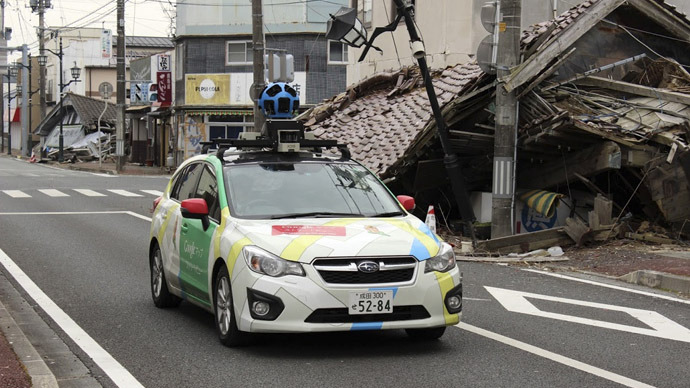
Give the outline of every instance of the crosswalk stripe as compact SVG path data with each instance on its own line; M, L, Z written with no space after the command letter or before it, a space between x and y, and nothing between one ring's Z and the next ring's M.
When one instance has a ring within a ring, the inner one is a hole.
M69 195L62 192L58 190L54 189L39 189L38 191L42 192L42 193L51 197L68 197Z
M102 197L107 195L88 189L75 189L73 190L81 194L91 197Z
M164 193L163 192L155 190L141 190L142 192L156 196L160 196Z
M3 190L3 192L11 197L16 198L30 198L31 196L19 190Z
M141 197L142 195L134 193L124 190L112 189L108 189L108 191L112 192L112 193L127 197Z

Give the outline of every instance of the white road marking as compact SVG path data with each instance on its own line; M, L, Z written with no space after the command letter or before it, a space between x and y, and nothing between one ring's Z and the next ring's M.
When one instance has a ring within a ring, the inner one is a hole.
M124 190L113 189L109 189L107 190L115 194L127 197L142 197L142 195L134 193Z
M75 191L86 196L93 197L102 197L107 195L100 193L93 190L87 189L74 189L74 191Z
M163 194L163 192L155 190L141 190L142 192L156 196L162 196Z
M640 290L620 286L583 279L575 277L531 269L522 269L525 271L553 277L575 281L587 284L599 286L628 292L652 297L686 304L690 304L690 300L686 300L674 297L656 293Z
M3 192L13 198L29 198L32 196L28 194L27 194L22 191L18 190L3 190Z
M126 214L127 214L143 220L151 222L152 220L152 218L145 216L139 214L134 212L128 211L127 211L123 213Z
M113 381L118 387L144 387L141 383L111 355L92 338L68 315L43 292L16 264L4 251L0 248L0 262L10 274L24 290L51 318Z
M54 189L40 189L37 191L42 192L42 193L51 197L68 197L69 195L62 192L58 190Z
M104 173L88 173L95 176L111 178L115 177L115 175Z
M628 387L643 388L653 388L653 386L585 363L576 360L514 339L462 322L456 325L456 326L462 329L525 351L533 354L582 371Z
M599 327L684 342L690 342L690 330L654 311L638 309L614 305L577 300L505 289L483 286L487 291L509 311L518 313ZM586 318L544 311L540 310L525 298L536 299L613 311L625 312L651 328L645 328Z
M25 173L21 174L22 176L31 177L36 177L40 176L40 175L32 173Z

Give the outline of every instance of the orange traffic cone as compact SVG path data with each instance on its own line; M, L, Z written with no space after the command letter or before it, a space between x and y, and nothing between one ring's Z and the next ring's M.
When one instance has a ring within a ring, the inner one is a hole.
M425 223L431 231L431 232L436 233L436 219L435 215L434 206L433 205L429 205L427 215L425 221Z

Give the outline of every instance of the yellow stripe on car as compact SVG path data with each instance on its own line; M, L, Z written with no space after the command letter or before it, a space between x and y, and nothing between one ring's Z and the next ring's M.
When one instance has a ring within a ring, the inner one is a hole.
M251 239L244 237L233 244L229 252L226 262L228 272L231 277L234 270L236 261L242 250L244 246L252 244Z
M173 204L168 210L164 221L161 226L157 238L158 236L158 240L162 245L163 238L168 225L171 219L173 214L180 205L178 204Z
M438 282L440 287L441 295L441 302L443 306L444 315L445 319L447 325L451 325L459 323L459 316L456 314L451 314L448 312L444 302L445 295L455 286L453 279L451 275L447 273L441 273L437 272L436 274Z
M414 227L407 222L401 220L389 219L385 219L381 220L388 223L394 226L411 234L417 239L425 246L428 251L430 256L434 256L439 253L440 248L440 244L435 240L431 237L422 231Z

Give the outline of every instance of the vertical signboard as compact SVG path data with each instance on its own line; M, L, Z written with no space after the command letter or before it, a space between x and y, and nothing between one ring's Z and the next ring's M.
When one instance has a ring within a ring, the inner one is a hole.
M157 70L160 72L171 72L170 55L166 55L160 54L158 55L157 56L157 65L158 63Z
M103 29L101 35L101 48L102 58L111 58L112 54L112 30Z
M170 106L172 101L172 76L170 71L165 72L159 71L157 73L156 82L158 86L158 102L160 102L162 106Z

